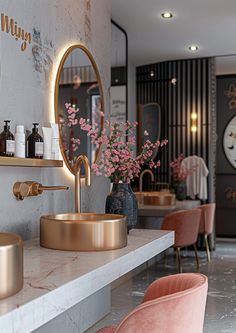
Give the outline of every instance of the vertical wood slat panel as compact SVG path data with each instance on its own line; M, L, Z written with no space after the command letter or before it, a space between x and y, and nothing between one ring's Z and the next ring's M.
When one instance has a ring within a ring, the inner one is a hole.
M195 154L202 156L208 165L209 143L209 111L211 108L209 96L211 92L211 58L204 58L202 59L180 60L172 61L137 67L137 103L144 104L155 102L160 104L162 112L162 127L161 139L167 138L169 142L168 148L160 151L158 158L161 158L161 168L158 169L156 181L165 181L169 182L170 178L169 169L169 162L175 158L180 152L187 156ZM198 117L197 119L198 127L197 133L191 134L191 112L196 112ZM175 87L167 80L173 77L177 77L177 83ZM149 76L151 71L155 73L154 77Z

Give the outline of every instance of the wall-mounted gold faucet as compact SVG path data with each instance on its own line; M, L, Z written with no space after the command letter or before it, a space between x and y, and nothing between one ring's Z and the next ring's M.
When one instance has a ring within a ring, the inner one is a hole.
M18 200L22 200L26 197L32 196L36 196L40 194L44 191L53 190L67 190L70 188L66 186L44 186L41 184L37 182L33 181L26 181L24 182L16 182L13 187L13 192L15 196Z
M81 171L81 167L82 163L84 165L85 173L85 184L86 186L90 186L91 182L89 161L87 157L84 155L80 155L77 160L76 162L75 169L75 211L76 213L80 213L81 211L80 196L81 198L80 189L80 183Z

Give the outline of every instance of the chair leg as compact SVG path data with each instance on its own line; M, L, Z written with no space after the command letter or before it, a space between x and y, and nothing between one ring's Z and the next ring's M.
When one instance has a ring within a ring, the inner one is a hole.
M199 270L199 261L197 249L196 243L194 244L193 244L195 255L197 267L197 270Z
M176 254L178 265L178 272L181 273L182 273L182 267L181 258L180 249L178 246L176 249Z
M212 261L211 260L210 256L210 252L208 240L208 235L206 234L204 234L206 249L208 262Z

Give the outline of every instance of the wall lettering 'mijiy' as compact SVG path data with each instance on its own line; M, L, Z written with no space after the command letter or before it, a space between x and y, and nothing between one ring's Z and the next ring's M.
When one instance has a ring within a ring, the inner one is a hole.
M17 24L17 22L12 18L9 19L9 17L2 13L1 14L1 31L3 32L10 33L12 37L14 37L16 41L20 40L21 39L22 40L21 47L21 51L25 51L26 47L27 47L27 43L30 44L31 42L31 33L27 32Z

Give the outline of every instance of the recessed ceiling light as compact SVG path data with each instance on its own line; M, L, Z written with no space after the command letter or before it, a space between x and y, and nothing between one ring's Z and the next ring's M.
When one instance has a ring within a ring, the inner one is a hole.
M171 12L165 11L167 12L164 12L161 14L162 18L167 19L169 19L173 17L173 14Z
M154 71L151 71L150 74L151 77L154 77L155 76Z
M198 46L196 45L191 45L191 47L190 45L188 49L193 52L198 50Z

